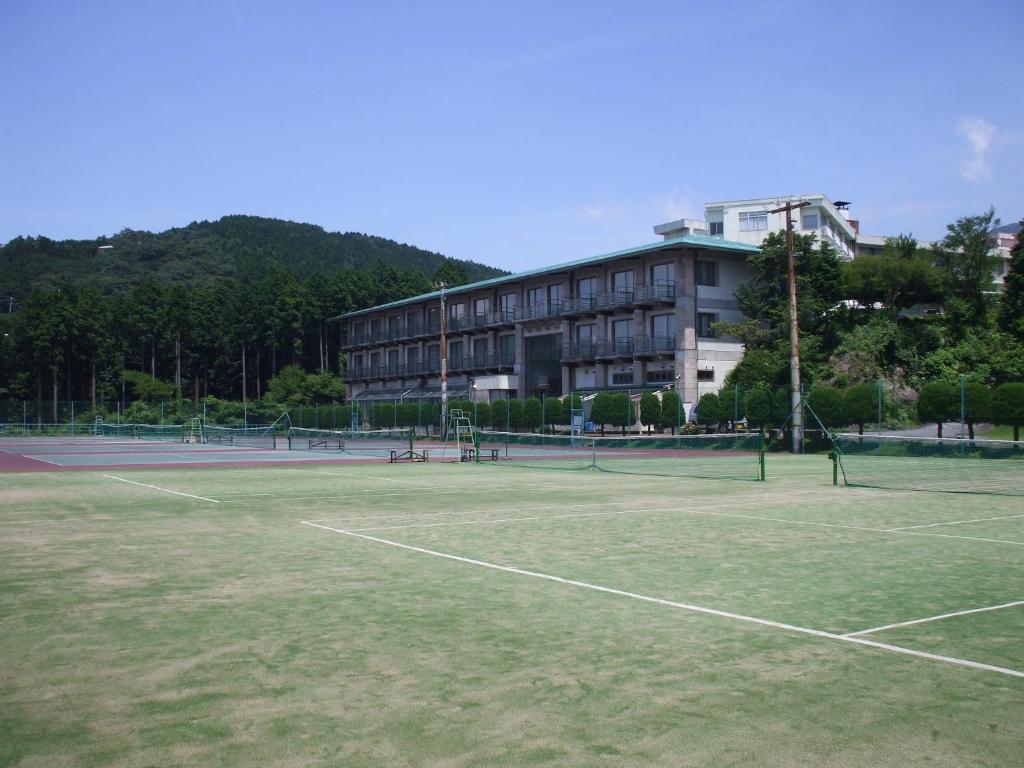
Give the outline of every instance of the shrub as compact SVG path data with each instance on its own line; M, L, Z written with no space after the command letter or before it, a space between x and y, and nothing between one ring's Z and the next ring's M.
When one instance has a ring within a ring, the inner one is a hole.
M658 396L652 392L646 392L641 395L640 402L640 419L642 423L648 426L648 431L653 431L654 428L660 426L661 419L662 403Z
M717 394L713 393L706 393L700 397L697 406L696 415L697 422L707 428L711 431L715 431L722 420L721 415L721 402Z
M825 385L813 386L808 395L807 401L814 414L826 429L842 426L847 423L843 405L843 393L838 388Z
M745 414L749 424L758 428L762 428L771 420L772 406L772 396L769 390L762 388L757 388L747 393L745 400Z
M599 426L602 436L604 436L606 424L614 424L613 415L614 402L612 393L607 392L598 392L592 401L591 414L591 420Z
M540 399L535 397L530 397L525 402L523 406L523 421L525 428L531 432L535 431L541 426L542 420L542 404Z
M922 423L931 422L937 422L937 436L942 438L942 428L943 422L958 417L959 411L959 394L957 388L945 382L933 382L922 386L917 405L918 417Z
M673 434L675 434L677 428L686 422L685 416L682 412L681 407L681 401L677 392L673 391L667 391L662 394L661 407L661 417L660 426L663 428L671 428Z
M1006 383L996 389L993 399L993 417L996 422L1002 424L1008 424L1013 426L1013 441L1019 441L1020 437L1019 430L1024 421L1024 383Z
M845 392L843 399L843 406L847 419L858 426L859 434L863 434L865 424L876 420L878 413L878 386L870 383L863 383L852 387Z

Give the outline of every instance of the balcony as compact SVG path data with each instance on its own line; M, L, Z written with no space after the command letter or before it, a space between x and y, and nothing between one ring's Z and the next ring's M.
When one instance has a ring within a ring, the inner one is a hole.
M673 336L647 336L643 337L638 337L635 341L634 355L638 358L672 357L675 353L676 343L676 338Z
M598 343L596 351L596 359L610 359L633 358L636 347L636 341L632 338L626 339L616 339Z
M560 300L559 301L528 305L520 309L518 319L523 322L544 320L561 316L564 301Z
M619 309L634 306L636 303L636 291L632 289L626 290L615 290L599 294L596 298L596 312L609 314Z
M477 327L480 328L487 326L491 327L510 326L514 325L516 321L516 308L506 308L490 312L486 316L478 315Z
M650 307L662 304L674 304L676 296L675 282L667 281L660 281L652 285L643 285L638 287L635 292L637 305L645 307Z
M579 296L562 302L562 315L568 317L575 317L587 315L596 315L597 311L597 298L594 296Z
M597 358L597 342L591 340L571 342L567 344L563 344L561 358L563 362L581 362L592 361Z

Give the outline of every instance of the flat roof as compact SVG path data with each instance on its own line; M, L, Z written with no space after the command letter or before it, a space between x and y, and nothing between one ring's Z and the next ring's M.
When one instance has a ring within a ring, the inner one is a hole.
M454 295L550 273L554 273L624 257L633 256L687 246L747 253L756 253L761 250L758 246L701 235L686 235L649 244L509 275L502 276L455 287L447 290L446 295ZM340 320L432 299L440 297L439 290L356 311L331 318L329 320Z

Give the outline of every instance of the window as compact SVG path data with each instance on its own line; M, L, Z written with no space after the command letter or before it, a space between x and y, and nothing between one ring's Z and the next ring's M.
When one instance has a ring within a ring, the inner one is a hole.
M671 369L666 369L664 370L651 370L647 372L647 383L666 383L674 381L674 371Z
M389 375L396 375L399 364L399 350L395 349L387 351L387 363Z
M802 229L807 230L814 230L818 229L819 221L818 213L804 213L801 218Z
M656 315L651 318L651 322L652 334L655 338L655 342L661 349L661 344L666 344L669 349L674 348L675 326L675 314L664 314L662 315Z
M672 263L654 265L651 269L651 276L652 284L656 286L674 285L675 281L675 265Z
M715 373L714 369L699 369L697 372L697 377L698 381L710 382L714 382L715 378Z
M360 321L353 324L352 328L353 340L358 343L361 342L365 332L365 326L364 322Z
M633 270L627 270L613 273L612 289L616 292L631 292L634 288L634 274Z
M460 302L461 303L454 303L449 306L449 318L453 321L461 319L465 316L465 304Z
M627 372L618 372L612 374L612 385L621 385L632 384L634 380L633 371Z
M590 343L593 338L594 325L583 325L581 326L577 326L576 331L576 340L581 343Z
M375 341L382 338L383 324L382 318L370 320L370 326L371 340Z
M500 295L500 308L503 313L514 312L517 307L517 299L518 297L516 293L508 293Z
M633 319L626 319L622 320L617 320L613 322L613 339L617 341L624 340L632 340L634 333L634 323Z
M563 288L562 284L554 284L548 286L548 303L552 311L560 311L563 293Z
M739 229L741 232L746 231L762 231L767 230L767 212L741 212L739 215Z
M414 375L418 373L419 361L418 348L414 347L406 349L406 371L407 375Z
M709 234L712 236L724 236L724 222L709 222Z
M489 298L479 298L474 300L474 313L477 317L484 316L489 312Z
M698 260L696 263L696 281L697 285L714 287L718 285L718 263L713 261L706 261Z
M427 332L437 332L439 329L439 308L436 306L430 306L427 311Z
M487 362L487 357L488 349L487 338L480 338L473 340L473 357L474 365L478 367L486 366Z
M463 349L463 341L453 341L448 344L448 359L450 364L454 367L462 367Z
M515 361L515 336L511 334L499 336L499 346L501 363L505 365L512 365Z
M597 295L597 279L593 277L580 279L577 283L577 296L583 298L591 298Z
M400 334L399 332L401 321L401 316L399 315L388 317L388 335L389 339L393 339L398 338Z
M380 353L376 352L372 352L369 359L370 370L372 374L376 374L379 372L380 364Z
M419 332L420 318L420 312L409 312L406 316L406 330L408 335L413 335Z
M430 371L437 371L440 367L440 351L439 344L432 344L427 347L427 358L428 366Z
M545 292L545 288L531 288L527 290L526 301L528 307L538 307L544 303Z
M352 369L354 373L358 375L362 372L363 366L363 356L361 354L353 356L352 361Z
M700 338L715 338L717 334L712 327L713 324L718 322L718 317L716 313L697 312L697 336Z

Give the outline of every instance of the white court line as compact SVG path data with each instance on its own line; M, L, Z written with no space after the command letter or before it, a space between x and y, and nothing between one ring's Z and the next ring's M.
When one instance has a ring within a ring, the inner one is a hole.
M989 538L933 533L927 533L916 531L885 531L901 534L920 536L938 537L947 538L978 541L1024 546L1024 542L1011 540L1002 540Z
M466 521L452 521L428 523L348 529L353 532L391 530L466 525L481 525L525 521L549 520L569 518L576 518L630 514L634 510L618 510L606 512L575 513L556 515L547 515L527 517L501 518Z
M57 462L42 458L37 455L21 454L23 456L30 459L50 464L56 466L62 467L66 465Z
M123 482L156 490L172 494L196 499L216 503L220 503L218 500L177 491L153 485L133 481L119 477L104 474L103 477L116 480Z
M451 515L466 514L475 510L468 510L464 512L447 510L443 511L395 515L378 515L354 517L335 517L310 519L310 522L329 522L342 523L369 520L374 520L382 522L406 519L417 519L425 517L433 517L443 515ZM558 510L570 508L589 508L619 505L617 501L608 503L592 504L561 505L545 507L532 507L525 509L496 510L500 512L536 511L541 510ZM662 510L649 510L653 512ZM609 514L607 513L594 513L598 514Z
M750 499L745 501L735 500L720 504L698 504L694 507L653 507L633 508L596 513L594 515L606 515L630 513L650 513L671 512L683 514L717 514L706 510L724 507L733 508L738 506L757 505L764 504L762 499ZM467 514L478 510L468 510L461 512L446 510L445 511L395 515L388 514L356 517L334 516L323 518L311 518L308 522L327 522L344 523L365 520L376 520L382 522L405 519L415 519L445 515ZM611 506L618 506L622 502L563 504L552 506L531 506L527 508L497 509L496 512L533 512L541 510L559 510L577 508L591 508ZM545 519L559 516L544 516L540 518L514 518L517 519ZM389 529L404 527L419 527L411 525L401 526L389 526ZM748 517L739 515L729 515L721 513L725 516L736 517ZM467 521L460 524L478 524L474 521ZM703 500L695 499L697 503Z
M372 493L374 498L385 496L406 496L410 494L421 495L437 495L466 494L466 489L417 489L411 488L406 491L380 491L370 488L364 488L352 493L336 493L329 491L325 491L315 496L276 496L268 501L330 500L352 498L364 498L367 493ZM250 496L256 496L257 494L242 495L238 494L224 500L225 503L240 503L255 500ZM488 487L486 491L524 491L524 486L510 486L508 487ZM545 490L554 490L552 487Z
M917 525L890 529L892 531L907 531L916 529L936 527L951 525L958 525L979 522L996 521L1008 519L1024 518L1024 514L964 520Z
M1024 678L1024 672L968 660L929 653L878 642L858 637L852 637L696 605L668 600L514 567L501 565L450 554L306 521L301 522L305 525L406 550L502 572L525 576L684 610L736 620L787 631L882 649L901 654Z
M1024 599L993 606L964 610L918 619L890 624L844 634L843 637L854 637L900 627L908 626L940 620L948 618L998 610L1015 606L1024 605Z

